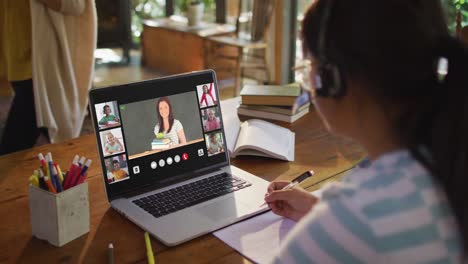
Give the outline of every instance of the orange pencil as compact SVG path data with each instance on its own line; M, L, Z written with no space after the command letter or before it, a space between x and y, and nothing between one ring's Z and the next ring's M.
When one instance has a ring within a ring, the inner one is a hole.
M50 177L46 176L45 175L44 180L46 183L49 189L49 191L55 194L57 193L53 185L49 179L49 178Z

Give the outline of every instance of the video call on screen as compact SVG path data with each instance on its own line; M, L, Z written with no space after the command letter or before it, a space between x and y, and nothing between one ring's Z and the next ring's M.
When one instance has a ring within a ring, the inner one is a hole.
M112 184L138 177L144 172L150 171L157 175L158 170L165 170L170 169L175 172L183 170L188 166L197 162L201 164L208 158L221 154L225 154L225 147L218 99L214 90L214 83L199 84L192 91L140 101L122 104L117 101L112 101L95 104L96 120L99 131L100 146L103 154L107 183Z

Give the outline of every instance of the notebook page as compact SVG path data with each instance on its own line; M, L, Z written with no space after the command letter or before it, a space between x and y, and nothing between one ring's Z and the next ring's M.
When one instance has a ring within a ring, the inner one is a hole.
M273 212L270 211L222 229L213 233L218 238L247 258L257 263L265 263L270 262L271 258L278 252L281 244L285 239L286 236L295 225L295 221L276 215ZM317 197L321 198L321 190L311 192Z

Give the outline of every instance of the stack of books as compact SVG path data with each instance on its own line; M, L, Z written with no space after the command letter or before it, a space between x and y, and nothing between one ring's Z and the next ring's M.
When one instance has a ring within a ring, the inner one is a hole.
M169 148L170 144L170 139L166 138L159 139L157 138L152 140L151 146L152 150L165 149Z
M296 110L293 106L296 100L301 94L301 89L299 83L294 83L286 85L245 85L241 91L241 103L237 110L238 115L251 117L268 119L282 121L292 123L309 112L310 102L306 100L302 102L302 105L298 105Z

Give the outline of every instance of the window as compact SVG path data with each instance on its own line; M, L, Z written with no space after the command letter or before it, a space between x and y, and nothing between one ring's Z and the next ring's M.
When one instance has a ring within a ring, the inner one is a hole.
M297 28L296 41L296 45L295 60L297 65L303 58L302 51L302 43L300 37L301 28L303 17L304 19L304 14L307 10L310 5L315 1L313 0L298 0L297 12L296 17ZM295 76L295 80L297 81L299 77L298 73L296 71Z
M165 15L166 0L131 0L132 13L131 14L131 29L134 43L140 43L140 38L142 31L142 20L156 18L164 17Z

